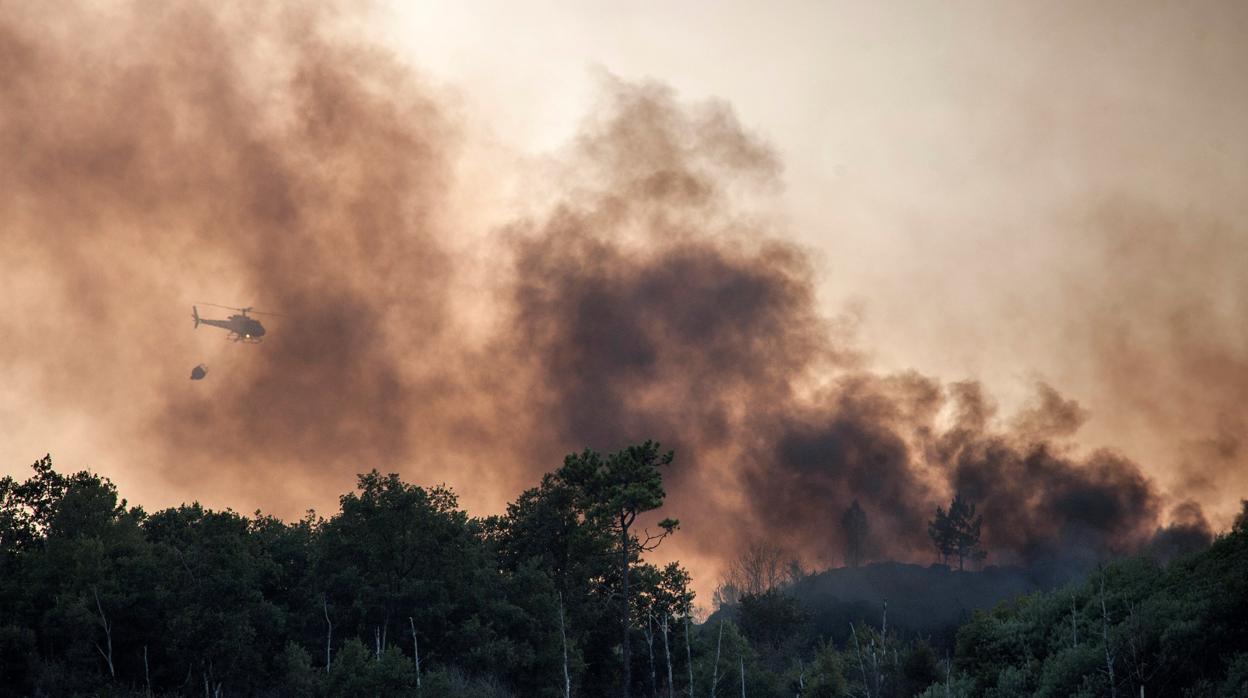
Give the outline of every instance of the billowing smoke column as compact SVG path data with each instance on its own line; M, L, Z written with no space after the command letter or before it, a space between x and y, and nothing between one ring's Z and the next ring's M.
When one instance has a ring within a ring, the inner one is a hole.
M809 255L773 232L770 218L741 205L778 186L780 163L721 103L686 108L661 86L611 81L567 164L570 186L538 216L520 219L490 238L507 253L497 270L493 333L482 343L459 331L448 188L457 139L438 100L385 54L343 39L330 12L189 4L119 6L102 33L99 16L19 4L0 12L0 193L5 290L25 311L0 318L0 358L26 371L37 412L86 414L105 426L94 440L117 461L187 498L213 494L291 513L346 486L352 473L374 467L400 469L413 481L446 480L477 501L503 502L570 451L654 437L678 452L667 509L686 523L674 552L714 563L748 540L766 537L814 563L839 559L839 516L855 497L870 515L876 556L931 560L925 522L956 490L976 501L985 516L984 539L994 560L1021 561L1070 553L1101 555L1139 549L1157 535L1168 501L1134 463L1107 450L1079 456L1067 442L1084 418L1083 410L1042 384L1034 406L1003 422L974 383L944 384L916 373L872 374L853 338L854 319L820 316ZM259 345L214 361L214 379L185 388L184 368L199 346L174 299L189 300L207 286L290 316ZM1209 537L1199 506L1186 502L1157 541L1176 550Z
M984 543L1000 559L1016 562L1071 554L1092 557L1138 550L1156 534L1164 499L1135 464L1108 450L1079 458L1065 442L1086 418L1082 408L1040 383L1034 403L1003 426L995 426L993 410L974 382L947 386L913 373L883 377L861 370L844 321L828 322L816 313L811 269L802 250L766 234L766 225L734 213L733 200L750 188L770 185L778 169L773 156L735 124L729 110L719 105L684 111L662 87L613 84L611 105L582 138L590 181L600 184L565 200L545 221L518 232L510 355L533 370L531 390L540 425L555 430L566 449L584 443L607 449L648 435L663 440L683 455L672 484L674 508L684 516L694 540L721 549L727 536L768 538L797 554L823 561L841 545L835 522L853 499L858 499L874 519L876 555L926 559L931 548L926 525L936 505L958 492L977 502L986 519ZM1209 529L1198 511L1188 513L1183 529L1205 539Z

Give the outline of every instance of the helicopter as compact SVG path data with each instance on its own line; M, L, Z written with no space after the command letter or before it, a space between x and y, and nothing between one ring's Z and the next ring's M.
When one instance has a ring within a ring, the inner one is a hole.
M279 314L256 311L251 307L237 308L209 303L202 303L205 305L238 311L239 314L232 315L226 320L202 319L198 314L197 307L193 305L193 311L192 315L196 328L201 324L222 328L230 332L228 339L236 342L259 343L267 332L259 320L248 316L248 313L267 315L280 316Z

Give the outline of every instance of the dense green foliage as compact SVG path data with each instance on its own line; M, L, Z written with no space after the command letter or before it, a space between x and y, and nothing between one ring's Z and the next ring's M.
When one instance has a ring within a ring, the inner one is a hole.
M328 519L311 514L296 523L187 505L150 514L126 504L109 481L89 473L60 474L45 457L28 480L0 479L0 695L503 696L621 695L629 657L631 696L985 696L1248 696L1248 524L1243 519L1208 550L1162 565L1146 559L1117 560L1067 588L1024 596L972 617L954 633L921 636L890 621L884 605L847 614L836 634L825 628L828 617L803 590L816 576L743 596L701 625L694 624L689 574L677 564L659 567L644 562L644 552L676 528L675 520L658 521L653 536L635 517L663 505L662 470L672 459L649 443L604 456L589 451L573 455L495 518L471 519L448 489L415 487L395 475L365 474ZM943 570L925 574L972 582L994 574ZM845 571L865 579L891 569L882 565Z
M1148 559L1123 560L1101 568L1082 583L1055 592L1031 595L975 617L958 631L955 665L964 678L968 694L990 696L1248 696L1248 528L1242 516L1233 531L1215 541L1207 551L1162 566Z
M646 639L637 618L661 618L682 639L691 604L687 573L676 565L660 569L641 561L647 540L619 527L621 511L628 518L663 504L660 467L672 461L649 442L603 458L591 452L576 455L510 506L506 515L483 520L467 517L450 490L405 484L397 475L364 474L333 516L286 523L268 516L209 511L194 503L152 514L126 505L110 482L86 471L66 476L53 470L50 457L36 463L31 479L0 479L0 694L7 695L382 695L563 695L566 684L582 696L619 683L624 601L627 597L634 656ZM664 535L675 529L675 520L659 522ZM626 598L620 586L625 572L632 583Z

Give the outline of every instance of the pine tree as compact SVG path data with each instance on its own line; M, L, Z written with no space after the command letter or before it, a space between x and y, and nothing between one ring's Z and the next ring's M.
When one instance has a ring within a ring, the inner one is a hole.
M965 559L982 560L987 555L979 547L983 516L976 516L976 505L957 494L952 501L947 514L942 507L937 507L935 517L929 524L929 535L946 565L950 557L957 556L960 570L964 569Z

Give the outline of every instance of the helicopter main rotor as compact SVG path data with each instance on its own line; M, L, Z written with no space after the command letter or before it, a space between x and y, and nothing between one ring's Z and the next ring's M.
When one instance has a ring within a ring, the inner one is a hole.
M242 313L245 316L250 313L260 315L267 315L279 317L286 317L288 316L272 312L260 311L255 311L253 307L234 307L211 303L197 303L198 305L202 305L237 311Z

